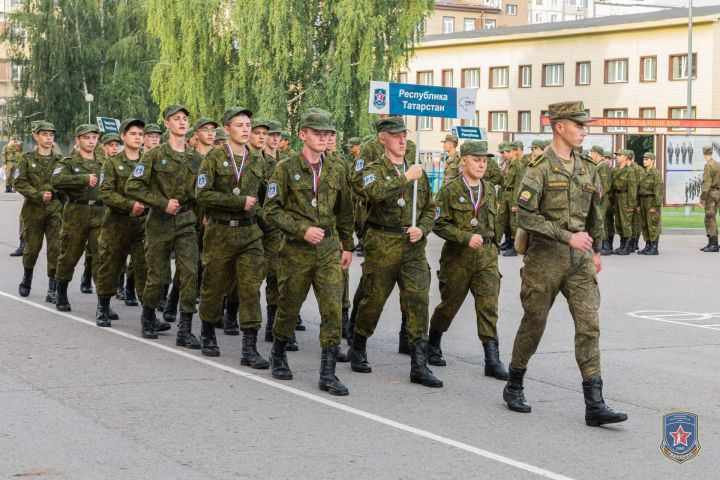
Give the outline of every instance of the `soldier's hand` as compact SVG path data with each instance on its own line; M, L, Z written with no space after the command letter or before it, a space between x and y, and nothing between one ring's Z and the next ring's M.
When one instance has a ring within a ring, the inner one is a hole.
M635 208L628 208L627 207L626 212L631 213L633 213L634 209Z
M350 266L352 259L352 252L343 251L342 253L341 262L341 267L343 270L347 270Z
M53 196L52 192L48 191L46 191L43 193L42 200L44 203L49 203L52 199Z
M592 249L593 239L589 236L587 232L577 232L572 235L569 244L570 247L584 252Z
M652 209L649 209L649 213L656 213L656 210L654 208L650 208Z
M511 206L511 212L515 213L516 211L517 213L517 207L513 206L512 208Z
M209 221L208 217L204 216L202 221L202 225L206 227L209 223Z
M317 227L309 227L305 234L304 238L307 242L313 245L316 245L321 242L324 238L325 233L324 229Z
M595 269L597 274L601 272L602 268L601 258L599 253L595 253L593 256L593 261Z
M90 187L94 187L97 185L98 179L96 175L92 174L90 174L89 177L89 185Z
M406 172L405 175L408 181L412 181L417 180L421 178L423 173L423 169L421 165L417 164L413 164Z
M483 245L484 241L481 235L477 234L473 234L470 241L469 240L468 246L469 248L476 249Z
M131 216L135 217L139 216L143 213L145 208L144 204L143 204L139 202L135 202L132 208L131 215Z
M256 197L248 196L246 198L245 204L245 208L244 206L245 211L249 211L253 209L257 201Z
M419 241L423 237L423 233L422 230L417 227L409 227L407 231L408 236L411 243L415 243Z
M179 201L176 199L170 199L165 209L165 212L171 215L175 215L179 212L180 206Z

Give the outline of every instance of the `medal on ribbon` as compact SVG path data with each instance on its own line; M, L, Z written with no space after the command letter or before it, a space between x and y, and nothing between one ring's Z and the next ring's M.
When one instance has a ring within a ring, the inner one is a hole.
M397 203L398 207L402 208L406 205L406 201L404 199L404 191L400 192L400 197L397 201ZM391 162L392 165L395 170L398 177L400 176L400 172L396 165L395 164ZM406 170L404 160L402 165L403 173L404 174Z
M471 203L473 207L474 215L470 223L471 226L474 227L478 226L479 222L477 218L479 207L480 202L483 194L481 181L478 185L478 194L476 198L473 190L467 182L464 176L462 178L464 183L468 189Z
M323 155L320 156L319 167L317 170L313 164L303 155L304 160L305 160L311 169L313 174L313 189L314 197L311 201L311 206L317 209L318 203L318 195L319 187L323 166Z
M246 146L245 149L239 170L234 156L234 155L230 146L227 142L225 145L227 152L231 159L236 181L237 186L232 190L233 195L238 196L240 195L241 191L239 186L241 178L243 174L246 163L248 152Z

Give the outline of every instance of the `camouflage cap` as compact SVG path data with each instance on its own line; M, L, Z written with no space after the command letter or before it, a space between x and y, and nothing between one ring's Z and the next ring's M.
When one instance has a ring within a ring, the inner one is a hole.
M377 120L375 123L376 130L378 133L385 132L394 133L398 133L407 131L404 121L402 117L388 117Z
M572 101L568 102L563 102L551 104L548 107L548 119L553 120L568 119L583 124L592 121L593 119L587 115L582 101Z
M603 157L610 158L614 157L614 155L612 151L608 150L604 150L602 153Z
M93 124L82 124L75 128L75 137L77 137L89 133L95 133L100 134L100 130L97 125Z
M190 115L189 110L182 105L178 104L173 104L166 107L163 111L163 118L166 119L171 116L181 111L185 113L188 117Z
M269 127L268 130L268 134L282 134L283 130L282 129L282 125L279 121L273 120L269 120L268 123Z
M20 137L17 135L11 135L10 138L10 140L20 141Z
M41 131L49 131L56 132L56 130L53 124L49 122L44 121L40 121L32 125L32 132L34 133L38 133Z
M145 122L140 119L133 118L129 118L122 121L120 125L120 132L123 133L127 131L131 126L137 126L144 130L145 126Z
M479 141L471 140L463 143L460 147L460 156L470 155L485 156L490 157L494 157L494 154L488 152L488 146L486 141Z
M517 149L524 149L524 144L523 142L519 140L516 140L513 142Z
M223 127L217 127L215 131L216 131L215 141L222 140L227 140L228 138L226 133L225 132Z
M280 136L282 140L289 140L290 138L290 133L285 131L283 131Z
M270 126L270 124L268 120L258 119L253 118L251 121L251 129L253 129L259 127L263 127L269 130Z
M319 131L337 132L332 122L332 118L327 113L321 113L325 111L318 109L310 109L301 116L299 127L300 129L307 128Z
M626 150L628 158L635 158L635 152L632 150L628 150L630 149Z
M215 120L208 118L200 118L193 124L192 128L193 130L197 130L201 127L205 125L210 124L215 128L219 126L217 122Z
M613 153L616 155L620 155L628 157L634 157L634 152L633 152L630 150L624 149L620 149Z
M235 106L237 107L231 107L227 109L223 114L221 119L222 125L228 125L231 119L238 115L243 114L251 118L254 112L244 107Z
M522 148L522 142L514 141L510 142L507 142L506 145L506 149L515 150L519 148Z
M654 160L657 158L653 152L646 152L643 154L643 158L648 158Z
M546 148L550 145L552 141L550 140L544 140L544 148Z
M185 138L186 140L190 140L195 134L195 129L191 127L186 131Z
M509 152L516 149L513 142L505 142L501 145L503 145L503 150L501 151Z
M103 145L110 142L115 141L119 143L120 143L120 138L118 134L114 133L106 133L101 137L100 142Z
M598 145L593 145L590 150L591 152L595 152L603 155L604 149L602 146Z
M457 135L449 134L447 134L444 139L441 143L449 142L453 142L457 145L459 141L459 139Z
M361 138L359 137L351 137L348 141L346 145L346 147L350 147L359 146L361 145Z
M145 134L152 133L158 133L162 135L163 131L160 127L160 126L154 123L150 123L145 126L144 131Z
M364 144L373 139L374 137L375 139L375 135L367 135L363 137L362 138L361 143Z
M506 142L500 142L498 145L498 152L500 152L504 151L505 146Z
M702 147L703 153L704 154L712 154L713 152L713 147L710 145L706 145Z
M544 141L542 140L536 139L531 142L531 149L540 148L540 149L544 149L545 147Z

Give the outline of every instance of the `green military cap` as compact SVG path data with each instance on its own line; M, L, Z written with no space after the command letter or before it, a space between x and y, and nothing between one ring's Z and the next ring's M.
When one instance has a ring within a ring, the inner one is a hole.
M498 152L503 152L505 148L506 142L502 142L498 144Z
M524 144L523 142L519 140L515 140L513 143L516 147L516 148L520 149L524 149Z
M459 140L458 135L448 134L444 137L446 138L440 143L444 143L449 141L458 144Z
M620 155L628 157L634 157L634 152L630 150L625 149L621 149L617 151L616 150L615 155Z
M75 130L75 137L80 136L89 133L100 133L100 131L97 125L91 124L80 124Z
M20 137L17 135L12 135L10 138L10 140L13 140L20 141Z
M603 153L603 157L610 158L612 158L614 156L613 152L608 150L604 150Z
M374 137L375 139L375 135L367 135L363 137L362 138L361 143L364 144L373 139Z
M514 141L510 142L507 142L506 145L506 149L515 150L519 148L522 148L522 142Z
M124 133L132 126L137 126L144 130L146 124L142 120L134 118L129 118L122 121L120 127L120 133Z
M269 130L270 126L270 124L268 120L258 119L253 118L251 121L251 129L253 129L259 127L263 127Z
M227 140L228 138L226 133L225 132L223 127L217 127L215 131L216 131L215 141L222 140Z
M568 102L562 102L550 104L548 108L548 119L553 120L568 119L583 124L592 121L593 119L587 115L582 101L572 101Z
M460 147L460 155L463 156L468 155L472 155L494 157L494 154L488 152L488 146L486 141L479 141L471 140L463 143Z
M635 152L632 150L628 150L630 149L626 150L628 158L635 158Z
M195 129L191 127L186 131L185 138L187 140L191 139L194 135L195 133Z
M314 130L336 132L336 130L332 123L332 118L327 114L330 112L322 113L323 111L319 109L310 109L301 116L299 127L301 129L306 128L310 128Z
M223 114L221 119L222 125L228 125L231 119L238 115L243 114L251 118L253 114L252 111L244 107L235 106L237 107L231 107L226 110Z
M290 139L290 135L289 132L284 131L282 132L281 133L281 139L284 140L288 140Z
M193 130L197 130L201 127L205 125L210 124L214 127L212 128L216 128L218 127L218 123L214 120L209 118L200 118L193 124L192 128Z
M189 110L182 105L178 104L173 104L166 107L163 112L163 118L166 119L171 116L181 111L185 113L188 117L190 115Z
M361 145L361 138L359 137L351 137L348 141L346 145L346 147L350 147L357 146Z
M706 145L702 147L703 153L704 154L712 154L713 152L713 147L710 145Z
M646 152L643 154L643 158L649 158L653 160L657 159L656 158L655 154L652 152Z
M551 144L551 140L545 140L544 143L544 148L546 148Z
M162 135L163 131L160 127L160 126L154 123L150 123L145 126L144 131L145 134L152 133L158 133Z
M531 142L531 149L539 148L544 150L545 146L544 142L545 141L536 139Z
M602 146L598 145L593 145L590 150L591 152L595 152L601 154L605 153L604 152L604 148Z
M268 123L269 127L268 130L268 134L275 134L279 133L282 134L282 124L279 122L275 120L269 120Z
M385 132L394 133L398 133L407 131L404 121L402 117L388 117L377 120L375 123L376 130L378 133Z
M49 131L56 132L56 130L53 124L49 122L43 121L38 121L36 124L34 121L32 125L31 123L32 131L32 132L37 133L41 131Z
M103 145L110 142L115 141L120 142L120 139L117 133L106 133L101 137L100 142Z

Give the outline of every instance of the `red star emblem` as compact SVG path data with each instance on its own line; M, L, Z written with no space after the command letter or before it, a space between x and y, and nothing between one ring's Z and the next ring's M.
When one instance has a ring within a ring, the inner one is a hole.
M384 100L385 96L385 94L381 92L379 92L375 94L376 100L379 104L380 103Z
M670 433L674 440L673 447L681 444L687 446L687 441L688 437L693 433L691 432L685 432L683 429L681 424L676 431Z

